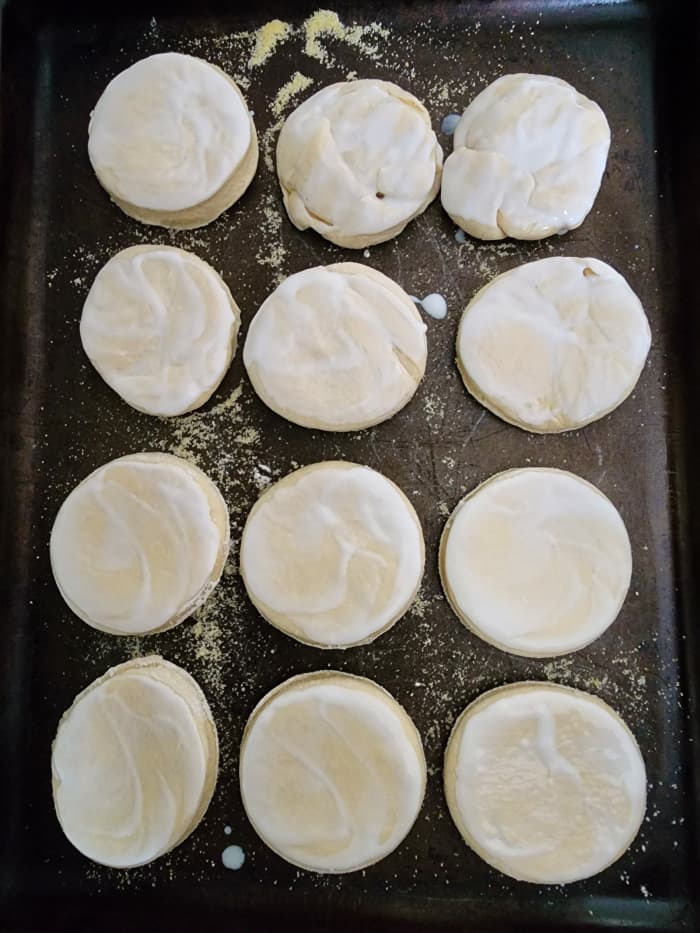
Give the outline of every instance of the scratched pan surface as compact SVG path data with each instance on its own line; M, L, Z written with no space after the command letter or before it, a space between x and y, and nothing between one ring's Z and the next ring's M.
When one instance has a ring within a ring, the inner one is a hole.
M266 931L276 929L595 929L628 924L635 929L693 929L694 797L687 714L694 673L679 608L693 596L680 571L690 560L677 513L694 490L681 484L691 437L681 412L688 339L677 249L682 233L666 187L674 88L654 77L682 57L648 4L496 3L338 4L336 24L307 4L268 5L264 11L223 13L205 4L178 11L63 8L53 15L31 1L8 4L3 25L3 309L0 375L3 389L3 740L2 842L3 930L143 928L150 923ZM428 320L429 360L426 378L411 403L388 423L349 436L314 433L283 422L257 400L242 370L240 350L218 393L199 415L167 421L145 417L123 404L96 375L81 352L77 328L82 302L99 265L120 248L148 240L191 248L223 273L243 311L242 337L258 305L283 276L314 264L356 258L394 277L412 294L442 293L450 309L445 321ZM313 90L354 73L396 80L426 102L438 133L443 119L500 73L535 69L568 79L603 106L612 128L612 149L600 196L580 231L535 244L460 242L437 202L400 237L359 256L292 229L283 212L269 160L279 119ZM450 820L441 791L441 758L452 723L464 706L489 687L524 679L549 679L589 689L616 707L637 734L649 771L649 807L639 838L619 862L592 880L559 889L518 884L492 870L464 846ZM423 735L429 770L428 796L416 825L400 849L372 869L343 877L320 877L295 870L265 848L244 818L237 786L238 745L248 713L265 692L292 674L330 667L375 678L404 704ZM435 551L445 519L462 495L494 472L525 464L569 468L599 486L620 509L631 535L635 565L630 594L615 625L590 647L558 661L515 659L481 642L456 621L440 592ZM120 873L88 863L66 842L53 815L49 782L50 745L59 717L77 692L111 665L150 651L160 653L197 676L210 700L222 738L222 770L213 803L198 831L172 854L143 869ZM382 470L406 491L423 522L428 558L421 598L403 620L372 645L343 652L305 648L264 623L249 604L236 571L238 538L248 510L266 484L297 466L328 458L354 460ZM618 411L583 430L561 436L535 437L499 421L466 395L454 365L454 342L460 309L490 277L527 260L558 254L600 257L621 271L637 291L650 317L654 345L634 395ZM146 449L172 451L193 459L219 483L232 512L234 546L226 574L205 612L165 635L122 640L93 631L67 611L51 579L46 541L62 497L87 473L115 456ZM239 78L255 117L264 152L257 178L241 202L208 228L190 234L148 230L125 217L107 199L90 171L85 148L88 114L108 79L141 56L169 49L202 55ZM255 41L255 30L277 16L291 26L273 53ZM221 852L229 844L241 845L247 860L238 873L222 867Z

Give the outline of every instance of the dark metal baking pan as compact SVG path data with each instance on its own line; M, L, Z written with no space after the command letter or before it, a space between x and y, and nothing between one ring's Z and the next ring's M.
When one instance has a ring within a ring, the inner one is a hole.
M696 929L698 764L696 603L700 493L698 450L699 299L694 242L700 221L696 59L700 48L696 10L669 3L492 2L332 3L341 23L366 27L358 31L303 29L313 5L272 2L255 8L234 4L78 5L9 0L2 15L2 212L0 386L2 404L0 687L2 697L0 828L1 928L6 931L183 929L496 930ZM243 200L206 230L174 234L137 225L111 204L93 176L86 155L87 116L108 79L139 57L169 48L202 55L251 83L245 91L268 152L276 120L312 90L353 73L396 80L427 103L438 132L443 118L501 73L529 69L563 77L601 104L612 126L612 149L602 188L590 217L572 234L539 243L461 243L437 201L395 241L373 248L365 261L398 280L411 294L443 293L450 309L446 321L428 321L428 374L411 404L385 425L341 437L304 430L282 421L258 402L242 370L240 350L222 386L200 415L165 422L130 410L102 382L81 353L77 326L84 296L101 262L126 245L151 240L191 248L223 273L243 310L243 336L253 313L280 277L313 264L363 256L334 248L315 235L294 230L283 213L274 177L265 160ZM219 483L232 511L234 542L260 487L300 465L331 457L364 462L383 471L407 492L422 519L429 557L418 606L373 645L340 652L304 648L263 622L248 603L232 557L229 569L203 617L151 638L120 640L89 629L66 609L51 579L46 541L61 498L87 473L112 457L144 449L172 450L194 458ZM441 791L441 758L449 729L462 708L482 691L502 683L544 677L592 690L618 709L638 736L649 773L649 810L638 839L621 861L591 880L555 889L519 884L495 872L464 846L449 818ZM427 797L418 822L400 849L373 868L341 878L299 872L266 849L244 819L236 779L238 744L247 715L264 692L291 674L329 666L375 678L404 704L423 734L430 772ZM513 658L481 642L457 622L440 592L436 555L444 517L466 491L497 470L529 464L570 468L599 486L621 510L631 535L635 563L631 591L617 622L591 646L556 662ZM49 781L50 745L59 716L79 690L113 663L154 651L188 668L208 693L222 738L223 764L213 804L198 830L171 855L143 869L119 873L89 863L66 842L53 815ZM535 437L496 420L466 394L453 363L458 314L472 293L493 275L526 260L556 254L597 256L619 268L639 294L650 317L654 343L636 392L616 412L579 432ZM250 69L251 31L277 17L295 28L267 61ZM220 853L229 842L243 846L247 861L238 873L223 868ZM297 72L312 83L294 98Z

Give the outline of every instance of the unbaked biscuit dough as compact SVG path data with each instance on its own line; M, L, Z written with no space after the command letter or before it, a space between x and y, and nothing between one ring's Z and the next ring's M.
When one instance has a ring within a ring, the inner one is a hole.
M301 642L322 647L346 647L367 643L389 628L406 611L418 591L424 568L424 541L418 517L408 499L394 483L369 467L339 461L318 463L296 471L266 490L251 510L242 535L240 551L240 572L252 602L269 622Z
M188 412L204 404L219 385L229 366L235 349L241 314L227 286L213 268L193 254L171 246L142 245L128 248L115 255L98 273L85 301L80 322L80 335L84 350L103 379L132 407L153 415L171 416Z
M626 528L614 505L596 488L574 474L555 469L527 468L508 470L489 478L461 501L446 524L440 544L440 574L447 598L461 621L483 639L510 653L535 657L557 656L582 648L603 633L616 618L629 588L632 566L631 546Z
M430 204L439 190L443 156L426 109L413 95L392 83L376 79L365 79L334 84L323 88L296 108L283 125L277 145L277 171L287 212L293 224L303 231L309 227L337 245L359 249L391 239Z
M244 364L257 395L275 412L301 426L333 431L356 430L374 425L392 416L411 399L425 371L427 353L426 326L410 297L388 277L360 263L343 263L306 269L287 278L263 303L249 327L243 352Z
M162 453L139 453L115 459L94 471L67 496L58 512L51 532L50 553L53 575L63 598L75 614L93 627L117 635L147 634L175 626L202 605L219 581L229 549L229 512L216 486L200 469L177 457Z
M197 826L208 807L216 783L218 768L218 744L216 728L207 701L194 679L182 669L155 655L132 660L112 668L81 692L60 720L52 751L52 785L56 813L66 837L85 857L114 868L128 868L147 864L181 843Z
M447 746L444 770L444 787L450 813L465 842L490 865L515 879L540 884L565 884L593 876L620 858L632 843L644 817L646 802L646 768L636 740L620 717L606 703L589 694L553 683L525 682L490 690L467 707L455 724Z
M278 855L300 868L323 873L340 873L360 870L384 858L401 843L418 817L426 786L426 766L420 737L408 714L386 690L370 680L334 671L325 671L292 677L266 695L253 712L244 731L240 757L240 789L245 811L258 835Z
M466 109L454 132L454 150L445 163L442 183L441 202L453 221L471 235L488 241L511 237L533 241L579 227L592 207L603 177L610 143L610 129L601 107L558 78L531 74L512 74L499 78L478 95Z
M633 391L645 363L651 342L650 327L641 303L624 278L610 266L593 258L552 257L522 265L496 277L476 294L463 313L457 336L457 362L467 389L483 405L507 422L537 433L556 433L580 428L612 411Z
M144 58L111 79L90 117L88 151L93 170L113 201L127 214L147 224L186 229L207 225L238 200L251 182L258 164L258 149L256 131L246 103L234 81L216 66L193 56L170 52Z

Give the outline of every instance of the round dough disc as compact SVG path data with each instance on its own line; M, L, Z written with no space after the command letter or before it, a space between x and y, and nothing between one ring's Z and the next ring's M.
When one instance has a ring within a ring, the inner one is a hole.
M144 58L117 75L105 88L92 113L89 126L88 154L95 174L114 202L129 215L145 223L178 228L193 228L208 224L240 198L254 176L258 160L257 135L246 104L236 84L216 66L193 56L170 52Z
M229 550L229 520L227 507L216 486L201 470L176 456L160 453L140 453L115 459L94 471L71 492L60 507L51 532L50 549L52 572L62 596L75 614L95 628L118 635L146 634L175 626L203 604L219 580Z
M457 361L466 387L473 396L501 419L535 433L556 433L580 428L614 410L633 390L645 363L651 342L649 324L639 299L621 275L602 261L589 258L552 257L522 265L496 277L476 294L463 313L457 336Z
M228 288L215 270L195 255L174 247L149 245L130 247L115 255L98 273L85 301L80 322L80 335L84 350L103 379L132 407L150 414L162 416L178 415L199 407L207 401L223 379L234 354L241 314Z
M322 462L297 470L266 490L250 512L242 535L240 551L240 570L250 599L267 620L287 634L304 643L322 647L346 647L367 643L392 626L411 604L419 588L424 566L424 541L418 517L404 493L386 477L368 467L346 462Z
M305 101L288 117L281 130L277 148L277 171L287 212L293 224L301 230L311 228L335 244L349 248L362 248L391 239L402 231L410 220L424 211L436 196L440 184L442 154L427 111L415 97L392 83L374 78L333 84L324 88Z
M420 736L407 713L388 692L372 681L332 670L293 677L270 692L255 708L245 729L240 753L240 782L243 804L250 822L263 841L280 856L300 868L323 873L343 873L365 868L389 854L402 842L416 820L425 792L426 766Z
M646 803L646 768L636 740L620 717L603 701L586 693L553 683L526 682L493 689L471 703L456 721L445 754L444 787L450 813L465 842L490 865L515 879L540 884L565 884L593 876L620 858L635 839L644 816Z
M425 371L427 352L426 327L412 300L397 284L383 274L359 263L345 263L311 268L288 277L263 303L249 327L242 358L255 391L270 408L290 421L308 427L332 431L356 430L374 425L392 416L411 399Z
M79 694L60 722L52 750L52 779L54 803L58 819L67 838L84 855L98 863L117 868L129 868L149 863L181 843L199 824L211 800L218 772L218 742L215 724L202 690L187 672L157 656L135 659L114 667Z
M610 130L604 114L598 105L558 78L540 75L514 74L499 78L478 95L466 109L454 132L454 151L446 160L442 182L441 203L454 222L471 235L488 241L511 237L527 240L539 239L578 228L590 211L600 186L610 144Z
M602 634L617 616L629 588L632 566L631 546L624 523L613 504L593 486L576 475L556 469L528 468L505 471L487 480L460 502L445 526L440 547L440 574L447 599L463 623L486 641L516 655L543 657L561 655L583 647Z

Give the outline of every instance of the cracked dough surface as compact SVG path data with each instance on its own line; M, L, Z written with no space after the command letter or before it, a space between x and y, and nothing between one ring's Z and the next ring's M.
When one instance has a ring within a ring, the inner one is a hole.
M292 864L315 872L336 873L355 871L380 861L402 842L418 816L425 790L426 766L420 737L408 714L388 692L369 679L332 671L322 671L291 678L266 695L253 712L244 731L240 756L240 786L245 811L257 833L272 850Z
M181 843L197 827L209 804L218 774L218 743L216 729L207 701L195 680L184 670L156 655L129 661L112 668L82 691L60 720L52 751L52 783L55 808L61 826L68 839L81 853L96 862L116 868L129 868L149 863Z
M153 415L172 416L188 412L204 404L219 385L229 366L234 352L241 314L225 283L213 268L193 254L174 247L145 245L127 248L110 259L97 275L84 304L80 325L81 342L90 360L107 384L134 408Z
M127 214L145 223L176 228L193 228L208 224L240 198L254 176L259 156L255 128L246 103L234 81L218 67L196 57L170 52L145 57L116 76L106 87L90 117L88 151L95 174L114 202Z
M457 362L469 392L497 416L526 430L545 434L578 429L612 411L633 391L646 360L651 342L649 325L641 303L623 277L607 264L592 258L553 257L519 266L495 278L477 293L463 313L457 336Z
M414 599L423 576L424 544L420 522L409 500L393 482L371 468L347 462L332 461L315 464L296 471L266 490L251 510L243 532L240 550L240 569L247 591L254 605L268 621L299 641L323 647L346 647L370 642L396 622Z
M646 808L646 770L637 742L618 714L596 696L554 683L524 682L490 690L468 706L458 719L449 740L445 756L444 787L450 813L465 842L490 865L515 879L540 884L564 884L594 876L622 856L638 833Z
M486 480L459 503L444 529L440 547L440 574L449 603L462 622L484 640L507 652L532 657L556 656L582 648L601 635L615 620L627 593L631 579L632 552L626 528L615 506L596 488L573 473L544 467L507 470Z
M308 269L288 277L263 303L249 327L243 351L243 361L256 393L272 410L298 425L331 431L357 430L386 420L410 401L424 373L427 355L426 326L412 300L397 284L380 272L358 263L342 263Z
M510 237L532 241L578 228L592 208L605 169L610 142L610 129L602 109L561 79L544 75L514 74L499 78L478 95L466 109L454 132L454 150L445 163L442 184L442 204L452 220L469 234L480 239L495 240Z
M75 614L95 628L117 635L147 634L176 625L204 603L220 578L229 548L229 515L219 490L205 473L183 459L164 453L138 453L113 460L94 471L69 494L60 507L51 532L50 553L52 571L61 595Z
M388 240L400 233L409 221L422 212L433 200L439 189L443 156L426 109L413 95L392 83L374 78L334 84L324 88L302 103L284 122L277 145L277 171L287 212L293 224L302 230L311 228L335 244L357 249Z

